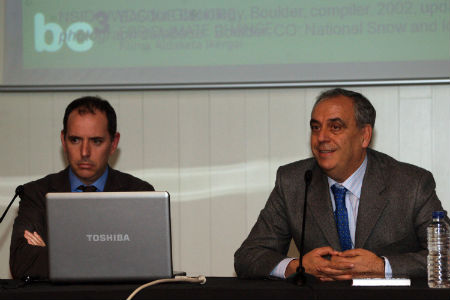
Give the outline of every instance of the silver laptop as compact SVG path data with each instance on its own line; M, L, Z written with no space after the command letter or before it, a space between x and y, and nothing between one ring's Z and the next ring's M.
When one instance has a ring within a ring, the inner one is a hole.
M47 209L49 260L49 276L51 281L144 281L160 278L169 278L173 276L171 242L170 199L168 192L95 192L93 193L50 193L46 194L47 202Z

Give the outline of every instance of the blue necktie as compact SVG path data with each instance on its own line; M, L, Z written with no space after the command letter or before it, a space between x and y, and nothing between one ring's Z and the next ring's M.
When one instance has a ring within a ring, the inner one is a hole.
M334 215L337 228L342 251L349 250L347 249L352 249L352 242L349 228L348 215L345 203L345 197L347 189L335 183L331 188L334 195L336 209L335 210Z

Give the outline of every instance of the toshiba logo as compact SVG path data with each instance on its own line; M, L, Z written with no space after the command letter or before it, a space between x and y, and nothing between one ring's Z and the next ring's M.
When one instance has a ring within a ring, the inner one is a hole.
M130 242L130 238L128 234L86 234L86 236L89 242Z

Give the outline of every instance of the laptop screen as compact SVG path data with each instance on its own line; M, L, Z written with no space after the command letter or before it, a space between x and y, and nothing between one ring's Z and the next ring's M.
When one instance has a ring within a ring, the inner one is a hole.
M49 259L49 275L51 281L139 281L172 277L171 225L170 218L170 198L168 192L97 192L93 193L50 193L46 195L47 201L47 212Z

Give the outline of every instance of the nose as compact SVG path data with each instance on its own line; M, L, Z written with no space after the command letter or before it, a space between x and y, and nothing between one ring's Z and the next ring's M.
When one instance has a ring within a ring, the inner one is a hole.
M90 147L89 142L85 140L85 141L82 142L81 149L81 156L82 158L86 158L90 156Z
M317 140L320 142L325 142L329 140L329 133L327 129L325 128L321 128L317 135Z

